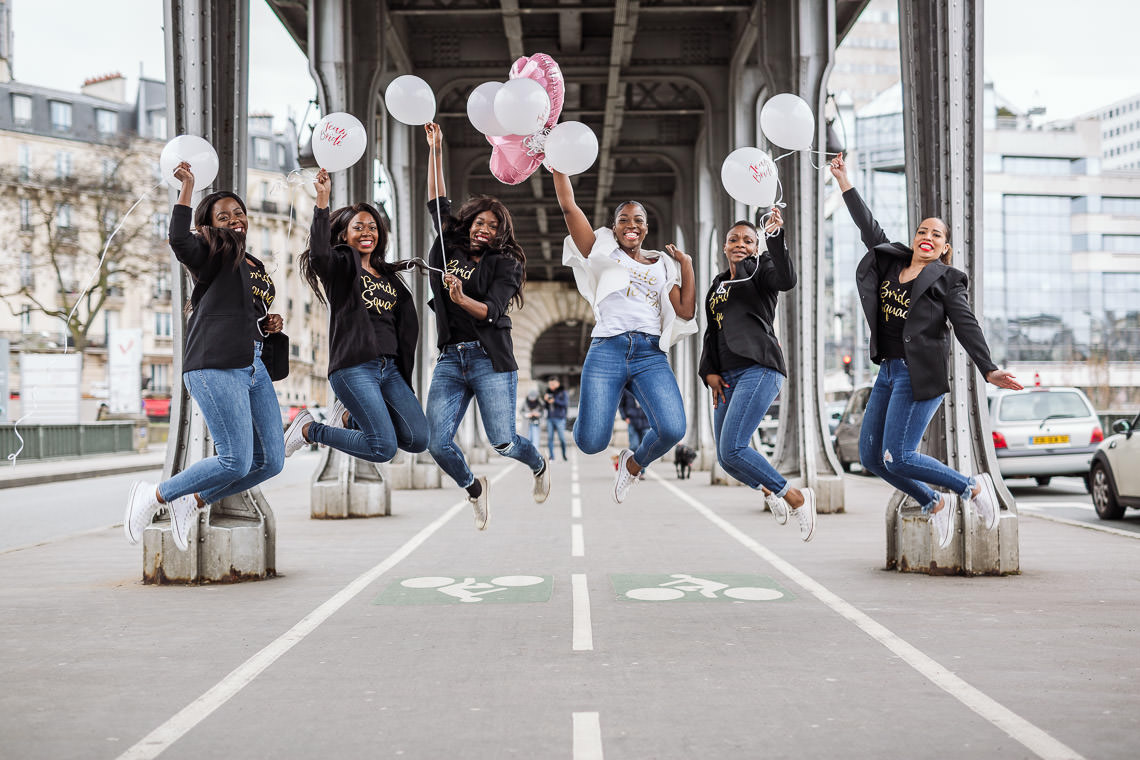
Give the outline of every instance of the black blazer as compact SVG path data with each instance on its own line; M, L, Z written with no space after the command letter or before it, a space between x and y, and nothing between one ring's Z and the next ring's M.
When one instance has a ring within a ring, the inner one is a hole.
M910 308L903 334L904 353L916 401L929 399L949 392L950 323L959 342L984 376L997 368L990 356L988 346L967 298L968 275L936 260L925 267L911 285ZM842 195L869 251L858 264L856 279L862 307L869 326L871 360L877 364L881 361L877 343L880 285L891 265L901 262L906 265L913 255L912 249L902 243L890 242L855 189L851 188Z
M775 335L773 325L779 292L791 290L797 283L797 276L781 229L777 235L767 238L768 253L755 259L744 259L737 268L737 278L750 277L748 281L731 285L732 296L722 304L724 338L732 352L757 364L777 371L786 377L787 373L781 349ZM706 328L698 372L703 383L708 374L721 374L721 368L717 346L717 334L720 329L712 315L711 302L721 282L732 279L727 269L715 277L705 298L706 312Z
M381 357L379 337L371 317L358 295L356 284L363 271L358 254L349 245L339 245L330 248L330 209L314 208L310 237L310 261L321 282L329 303L330 320L329 339L330 360L328 374ZM387 276L393 282L397 292L395 319L397 348L396 361L398 370L410 387L418 338L418 318L412 294L397 273Z
M182 368L183 372L201 369L238 369L251 366L254 358L254 341L263 340L257 323L266 316L254 308L247 253L239 258L239 267L235 270L231 262L224 262L220 256L210 256L208 244L199 236L191 232L192 209L188 206L178 204L173 207L169 225L169 243L176 257L190 272L195 282L191 297L192 310L188 318Z
M511 300L522 286L523 269L519 262L495 249L487 248L482 256L470 280L464 283L463 288L465 294L484 303L488 308L488 317L475 323L475 331L496 372L517 371L511 332L512 322L507 313ZM450 298L440 275L432 271L429 279L433 297L429 304L436 314L437 344L440 349L452 342L448 325L445 302ZM436 203L434 199L427 204L430 218L438 236L429 253L428 261L431 266L444 269L441 243L444 237L437 218ZM450 201L445 197L439 197L439 212L445 227L450 219Z

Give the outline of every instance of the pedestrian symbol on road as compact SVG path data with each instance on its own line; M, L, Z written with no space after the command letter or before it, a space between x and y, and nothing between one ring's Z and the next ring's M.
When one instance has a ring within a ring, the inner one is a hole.
M771 579L763 576L731 574L703 574L699 576L686 573L676 573L667 575L611 575L611 582L620 601L771 601L794 598L791 593L781 588Z
M376 600L375 604L392 605L448 604L457 603L520 603L549 601L552 591L552 578L532 575L506 575L493 577L459 576L429 576L409 578L393 582Z

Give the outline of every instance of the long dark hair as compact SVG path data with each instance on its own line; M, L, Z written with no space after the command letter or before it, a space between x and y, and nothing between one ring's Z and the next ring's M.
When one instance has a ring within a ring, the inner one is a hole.
M391 276L396 272L396 268L385 260L386 252L389 240L389 231L386 223L377 209L368 203L361 202L340 208L330 213L330 246L347 245L346 231L353 218L360 213L366 213L373 217L377 225L378 241L369 257L369 266L387 276ZM322 303L327 303L318 275L311 266L311 248L307 248L299 257L298 264L301 275Z
M515 308L522 308L524 303L523 290L526 280L526 258L523 250L516 240L510 212L502 202L492 196L475 196L466 201L445 224L444 235L444 243L449 246L470 250L470 229L478 215L486 211L492 212L500 223L495 235L486 246L517 261L522 269L522 280L519 288L510 301Z
M246 206L240 196L230 191L218 191L205 196L194 210L193 219L197 233L208 244L210 257L221 256L224 261L232 261L233 270L237 270L246 251L246 235L237 233L227 228L213 226L212 210L215 203L225 198L230 198L236 200L243 212L247 214Z

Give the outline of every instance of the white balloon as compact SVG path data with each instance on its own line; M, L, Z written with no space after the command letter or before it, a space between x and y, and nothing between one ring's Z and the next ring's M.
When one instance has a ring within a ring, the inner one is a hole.
M546 139L544 149L546 160L550 167L564 174L575 175L586 171L597 159L599 147L598 140L594 132L585 124L575 121L567 121L554 126Z
M325 116L317 123L312 135L313 155L319 166L330 172L346 169L356 163L364 153L367 145L367 135L363 124L353 115L343 112L333 112Z
M385 92L385 102L388 112L396 119L405 124L414 126L426 124L433 120L436 110L435 96L430 86L422 78L412 75L402 75L393 80L388 86Z
M169 186L179 190L182 184L172 175L180 162L187 162L195 178L195 188L199 190L209 186L216 176L219 168L219 160L216 152L209 142L200 137L191 135L179 135L169 141L164 147L160 155L160 174Z
M770 206L775 201L778 181L776 165L769 154L755 147L744 147L734 151L727 156L721 167L721 180L726 191L736 200L747 205L761 207Z
M507 134L526 136L542 130L549 116L551 107L550 99L545 89L536 81L527 77L522 77L507 82L499 89L494 98L494 114L499 123L507 130Z
M806 101L792 93L782 93L774 96L766 101L761 111L760 120L761 129L768 140L776 145L789 150L805 150L810 148L814 140L815 122L814 114Z
M485 82L474 89L469 97L467 104L467 111L470 122L478 131L486 136L503 136L508 134L507 129L495 118L494 101L496 95L503 86L502 82Z

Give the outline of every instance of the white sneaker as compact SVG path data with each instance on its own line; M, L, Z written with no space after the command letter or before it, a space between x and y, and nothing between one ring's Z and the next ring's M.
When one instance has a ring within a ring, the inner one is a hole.
M996 492L996 488L991 475L983 473L975 477L980 488L978 494L972 497L977 513L984 523L987 530L992 530L997 526L1000 515L1000 508Z
M128 502L124 516L124 531L127 541L131 544L136 544L141 540L144 530L152 521L160 506L156 494L157 484L139 480L132 483L129 493Z
M816 498L814 492L811 488L802 488L801 492L805 500L801 508L790 508L790 513L796 520L799 526L801 540L806 543L813 537L817 514L816 505Z
M346 428L344 417L346 413L346 408L339 398L336 398L331 408L327 425L334 428Z
M489 484L486 476L482 476L477 479L481 486L481 492L478 498L467 497L472 506L474 515L475 525L478 530L485 530L489 520Z
M309 443L305 438L303 434L303 429L306 424L313 422L312 414L306 409L302 409L298 413L286 431L284 440L285 448L285 456L288 457Z
M543 468L540 474L535 474L534 479L533 496L535 503L542 504L547 500L550 489L550 483L549 462L544 457L543 462Z
M931 520L935 528L939 548L944 549L949 546L954 535L954 514L957 497L950 494L943 494L941 498L944 506L940 511L932 513Z
M782 525L787 524L789 507L784 498L778 496L774 493L770 493L764 496L764 503L772 514L775 520L778 525Z
M639 478L629 472L627 464L628 460L633 457L634 452L627 448L620 451L613 489L613 497L615 502L621 504L625 499L631 486Z
M180 551L187 551L189 547L189 537L193 523L198 511L198 501L192 493L178 498L167 505L171 517L172 535L175 544Z

